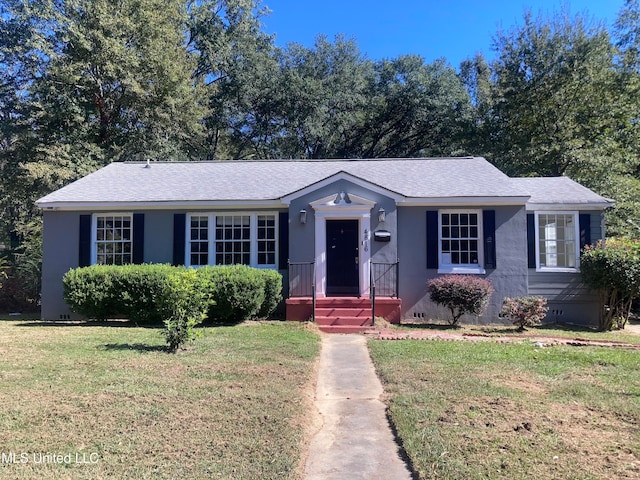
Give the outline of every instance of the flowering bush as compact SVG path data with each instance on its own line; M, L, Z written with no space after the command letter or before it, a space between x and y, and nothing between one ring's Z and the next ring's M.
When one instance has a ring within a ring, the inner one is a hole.
M478 315L481 315L488 305L489 299L494 290L489 280L470 275L446 275L441 277L433 279L428 282L428 288L431 300L440 305L447 307L451 311L452 317L449 321L450 325L456 325L461 316L466 313Z
M512 321L513 324L518 326L520 330L525 330L526 327L537 325L544 319L548 310L547 303L547 299L543 297L527 296L526 297L504 298L500 314L500 316L507 318Z

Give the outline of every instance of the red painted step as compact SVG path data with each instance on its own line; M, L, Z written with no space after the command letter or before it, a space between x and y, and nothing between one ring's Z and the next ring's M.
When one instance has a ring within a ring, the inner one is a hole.
M371 329L372 315L370 300L366 298L344 297L330 297L317 299L316 304L316 312L315 319L318 326L321 331L332 333L359 333Z

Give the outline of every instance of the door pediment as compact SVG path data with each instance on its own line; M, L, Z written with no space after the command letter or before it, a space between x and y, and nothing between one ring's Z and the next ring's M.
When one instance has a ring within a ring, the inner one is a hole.
M344 191L310 202L311 207L318 212L331 210L332 211L337 211L335 210L358 212L369 211L375 206L376 202L353 194L349 194Z

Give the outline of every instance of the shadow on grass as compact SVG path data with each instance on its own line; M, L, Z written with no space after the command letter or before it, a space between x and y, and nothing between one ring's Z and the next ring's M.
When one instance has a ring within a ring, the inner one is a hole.
M402 323L398 326L408 329L425 330L431 330L454 331L460 331L463 329L463 325L438 324L439 323Z
M140 343L130 344L105 344L102 348L107 351L136 351L140 353L155 352L167 352L168 350L167 345L149 345Z
M157 324L140 324L126 320L106 320L102 321L94 320L66 321L47 321L33 320L17 324L18 326L31 327L108 327L131 328L143 328L158 329L163 327L163 325ZM14 318L12 321L19 320Z

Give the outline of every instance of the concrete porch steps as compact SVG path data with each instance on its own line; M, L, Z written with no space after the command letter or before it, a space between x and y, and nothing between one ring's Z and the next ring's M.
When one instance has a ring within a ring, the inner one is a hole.
M320 330L329 333L360 333L371 329L372 315L370 299L366 298L348 297L331 297L329 298L320 298L316 300L316 311L315 320Z

